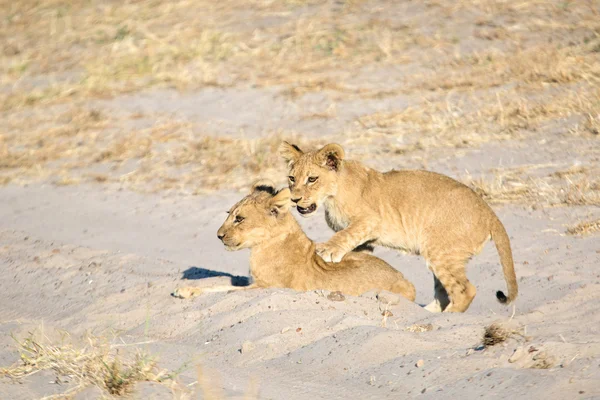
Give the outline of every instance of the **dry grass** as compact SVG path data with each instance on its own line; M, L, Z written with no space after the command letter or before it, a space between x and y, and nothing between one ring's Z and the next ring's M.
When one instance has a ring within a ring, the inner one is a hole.
M598 127L598 118L594 117L600 105L600 89L593 89L589 91L565 89L555 93L548 93L538 98L527 97L516 89L488 92L481 94L448 95L443 98L426 99L421 103L396 112L381 112L365 115L358 119L360 126L370 134L380 134L400 137L417 134L416 147L422 149L441 147L465 147L478 146L484 143L524 137L534 132L543 130L569 118L573 121L564 129L575 134L596 134Z
M600 232L600 219L589 221L584 221L577 224L568 228L566 232L570 235L585 236L593 234Z
M20 360L12 366L5 368L0 368L0 375L16 380L21 380L39 372L49 370L56 374L56 382L69 382L69 388L66 392L50 398L60 398L72 396L89 386L95 386L101 389L107 396L122 396L130 393L137 382L146 381L157 382L170 386L174 385L175 374L158 368L154 359L148 355L138 350L129 356L118 351L117 347L109 344L105 338L87 337L83 346L75 346L67 335L59 345L48 342L48 338L37 339L32 335L22 340L15 339L20 356Z
M456 53L454 40L442 31L427 34L403 20L382 17L374 7L365 1L348 2L334 11L324 2L273 1L269 2L209 1L180 0L166 3L147 0L137 2L100 4L78 1L51 0L40 3L3 1L7 16L0 26L0 36L8 39L2 50L6 56L0 65L0 82L18 89L6 95L2 102L5 109L91 96L108 96L156 85L192 88L208 85L227 85L239 79L249 79L263 85L288 83L294 85L332 74L338 79L340 70L352 71L369 64L388 65L414 61L440 64L433 75L407 77L411 88L422 90L490 87L514 81L528 83L568 83L582 81L598 83L599 76L598 63L593 62L599 46L598 33L600 26L590 4L573 4L569 10L556 9L529 1L519 4L519 13L541 17L519 20L518 29L493 26L493 31L504 34L478 34L485 40L507 42L513 47L505 51ZM555 37L564 31L585 33L582 40L563 48L548 47L547 43L534 42L531 46L526 40L532 37ZM460 9L454 2L438 2L440 17L449 14L456 16ZM514 8L504 4L492 7L498 18L504 15L514 16ZM243 15L257 22L257 26L245 26L234 23ZM43 84L27 85L28 78L42 77ZM276 24L260 24L261 19L280 17ZM492 5L472 4L477 9L489 12ZM334 90L346 87L335 78ZM299 10L305 11L300 17L291 17ZM493 24L483 19L479 26Z
M527 367L534 369L550 369L556 365L556 360L554 357L543 351L533 356L533 362Z
M194 194L203 193L222 188L233 189L245 188L251 180L258 175L272 179L277 182L283 181L279 173L282 163L277 151L282 139L278 134L266 138L248 139L206 136L198 138L178 138L168 151L155 151L158 146L152 139L148 139L143 146L138 146L126 144L121 147L143 150L136 169L120 177L119 182L138 190L160 190L171 189ZM103 163L112 159L104 157Z
M483 345L486 347L493 346L497 344L502 343L507 340L510 336L510 332L505 329L497 324L493 324L486 327L484 331L483 341Z
M285 131L257 139L205 135L188 121L171 116L142 116L156 121L148 128L133 127L129 120L106 115L91 105L89 101L158 86L192 91L207 86L250 84L258 88L274 85L293 102L312 92L326 92L331 101L328 107L299 116L300 120L335 120L341 110L336 101L355 100L365 102L401 95L411 96L408 107L359 116L357 126L334 138L349 148L366 142L372 150L399 156L424 149L473 147L492 141L521 139L559 126L568 135L596 138L600 129L600 65L596 60L600 51L600 20L594 1L569 2L562 6L538 0L453 2L438 0L416 5L385 3L360 0L342 2L281 0L242 2L238 0L99 2L52 0L36 2L0 0L3 15L0 25L0 113L0 184L48 180L60 186L89 182L118 185L143 191L164 190L192 194L223 188L238 188L260 175L280 180L281 165L274 150ZM471 181L471 185L492 202L537 202L541 204L598 204L597 181L592 175L554 179L511 175ZM402 72L395 81L368 78L401 68ZM455 37L459 26L472 27L474 35ZM306 141L312 146L324 143L325 138Z
M483 50L462 50L461 46L442 47L442 52L423 52L427 65L434 65L430 72L419 72L407 77L404 90L420 95L422 102L401 110L365 115L358 120L361 126L369 132L377 132L393 135L407 135L418 131L420 148L447 146L456 147L475 146L486 142L517 137L568 121L565 128L573 133L597 135L599 131L600 87L600 64L597 60L600 49L600 12L593 1L573 3L563 9L549 2L523 1L516 6L505 2L488 1L462 2L429 1L429 5L443 10L447 16L460 20L466 11L490 16L477 21L476 26L503 33L481 38L494 44L481 46ZM506 27L499 26L503 18L507 18ZM471 40L474 47L478 40ZM436 93L422 95L428 91Z
M489 347L504 342L519 332L513 330L507 329L501 325L497 323L493 323L485 328L482 343L484 347Z
M151 127L126 131L122 129L107 129L108 126L122 126L131 122L123 119L115 120L92 109L75 107L65 112L47 113L34 124L19 124L19 118L8 122L11 126L10 134L0 135L0 174L4 182L26 183L38 179L50 179L55 185L70 185L86 182L120 185L127 188L144 192L167 190L190 194L197 194L223 188L236 189L246 186L259 174L277 181L283 180L279 171L284 165L276 152L284 135L275 133L264 138L249 139L223 136L197 135L189 122L170 118L163 120L159 119ZM286 138L311 147L325 143L326 139L315 141L300 140L289 134ZM98 168L108 173L98 173Z
M555 165L541 164L525 166L511 169L496 169L493 176L484 178L468 177L462 180L488 202L493 204L512 203L522 203L538 205L563 206L600 205L600 184L598 167L592 164L587 168L579 166L556 171L546 174L534 174L541 169L555 168Z
M333 139L325 137L314 139L305 139L292 134L275 133L255 139L224 136L199 135L192 124L182 119L158 118L146 128L125 129L132 121L128 119L111 117L93 108L74 106L67 109L58 107L26 120L19 114L7 120L8 132L0 135L0 183L25 183L46 178L57 185L71 185L88 182L117 185L142 192L167 191L191 194L198 194L220 189L239 189L258 176L267 177L281 183L283 165L276 150L283 139L291 140L304 148L315 148ZM463 180L490 203L516 202L545 205L600 205L600 192L599 169L591 164L585 168L580 166L556 171L555 165L536 165L494 170L492 176L476 178L469 176ZM462 147L481 143L494 137L479 135L476 128L480 117L474 116L466 119L453 117L451 105L441 121L431 114L420 115L420 111L410 109L397 116L373 120L366 117L362 123L388 129L395 124L415 121L413 129L428 127L416 143L400 145L389 142L374 144L373 139L380 132L362 137L372 150L380 146L390 155L401 155L413 150L449 145ZM355 139L343 143L351 151L363 146L365 142ZM555 168L555 172L541 176L532 173L547 167ZM496 138L508 137L510 133L498 131ZM136 121L145 118L152 122L147 116L135 115ZM368 153L363 158L370 158Z
M8 16L0 26L0 37L11 38L3 48L8 57L0 64L0 82L20 89L2 96L2 110L92 96L109 96L157 85L167 85L179 88L193 88L208 85L226 85L238 79L252 79L264 84L298 81L295 76L309 76L324 69L332 70L343 64L347 67L387 59L400 52L414 38L406 34L406 26L394 27L384 21L357 19L352 16L357 9L350 1L341 12L323 17L312 14L305 18L290 18L284 23L257 29L233 24L244 11L258 20L276 14L287 15L298 7L307 7L306 2L242 2L231 0L221 2L180 0L166 3L148 0L131 3L112 3L100 4L78 1L51 0L40 3L4 1ZM24 83L30 77L44 77L45 83L36 87Z
M405 331L416 333L419 333L431 331L435 328L432 324L414 324L403 329Z
M493 323L485 328L483 336L482 343L485 348L491 347L505 342L511 338L519 337L527 341L532 338L525 336L520 329L514 329L508 328L499 323ZM538 349L532 346L530 346L526 354L524 349L518 349L515 354L521 353L522 354L515 359L508 359L512 363L517 361L524 355L531 355L527 362L524 366L527 368L538 369L548 369L553 367L556 363L556 359L545 351L538 351Z
M34 104L47 103L65 99L98 95L104 96L136 90L161 83L169 83L176 86L214 82L212 65L226 58L232 50L234 40L226 35L208 28L206 23L193 16L202 15L197 7L211 8L208 2L177 1L166 3L151 1L120 4L101 4L78 1L51 0L38 3L25 2L3 2L8 15L0 26L0 36L8 39L4 51L10 55L1 66L1 81L21 89L6 96L3 102L4 109ZM24 84L24 78L44 76L47 83L36 88ZM188 25L177 24L188 10L187 19L196 18Z

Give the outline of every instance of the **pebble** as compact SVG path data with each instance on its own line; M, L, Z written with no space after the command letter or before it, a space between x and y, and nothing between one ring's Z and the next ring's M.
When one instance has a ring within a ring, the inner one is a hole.
M423 362L425 361L421 359L417 361L415 365L418 369L419 368L423 367L425 362Z
M248 341L245 341L242 345L240 351L242 354L247 353L253 350L254 350L255 346L252 342Z
M343 295L341 291L335 291L330 293L329 293L327 297L330 301L343 301L345 300L345 296Z
M525 354L525 350L521 347L515 350L508 360L510 362L508 363L513 363L517 361L522 358Z

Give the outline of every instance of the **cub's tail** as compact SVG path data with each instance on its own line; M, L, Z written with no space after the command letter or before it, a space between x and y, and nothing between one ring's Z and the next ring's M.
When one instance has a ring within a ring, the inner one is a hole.
M518 285L514 268L514 264L512 254L509 238L505 229L501 222L497 219L491 231L491 235L499 255L508 291L508 296L506 296L502 290L497 291L496 296L500 303L507 304L515 300L518 294Z

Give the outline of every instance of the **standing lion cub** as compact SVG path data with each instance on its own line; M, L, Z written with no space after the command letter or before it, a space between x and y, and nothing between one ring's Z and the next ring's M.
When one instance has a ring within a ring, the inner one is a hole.
M373 289L399 293L411 301L415 300L415 288L401 273L379 258L366 253L350 252L340 264L326 263L315 251L315 244L306 236L293 216L289 213L290 201L290 190L286 188L277 192L269 181L259 181L252 188L251 193L232 207L226 220L218 231L217 236L224 244L228 250L251 249L250 262L250 272L254 281L252 285L243 287L225 286L206 288L198 288L190 287L178 289L172 294L177 297L188 298L204 292L213 292L273 287L290 288L299 291L322 289L341 292L351 295L359 295Z
M479 253L488 239L493 239L499 254L508 290L508 297L500 290L496 295L500 303L509 303L517 297L518 290L509 238L501 222L489 206L470 188L446 176L431 172L414 170L378 172L356 161L344 160L344 149L339 144L328 144L319 150L304 153L298 146L284 142L280 150L289 167L289 185L293 202L301 215L308 216L323 204L327 223L336 232L327 243L317 245L317 252L325 261L338 262L345 260L346 254L361 245L379 245L422 255L434 276L435 300L426 307L429 311L465 312L476 295L476 289L468 280L465 271L465 264L473 255Z

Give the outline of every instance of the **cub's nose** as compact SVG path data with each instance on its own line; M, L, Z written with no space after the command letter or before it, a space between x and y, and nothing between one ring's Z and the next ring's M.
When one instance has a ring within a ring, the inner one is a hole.
M301 197L297 198L292 198L291 201L295 203L297 203L303 198Z
M217 233L217 236L219 240L222 240L223 239L225 235L220 233Z

